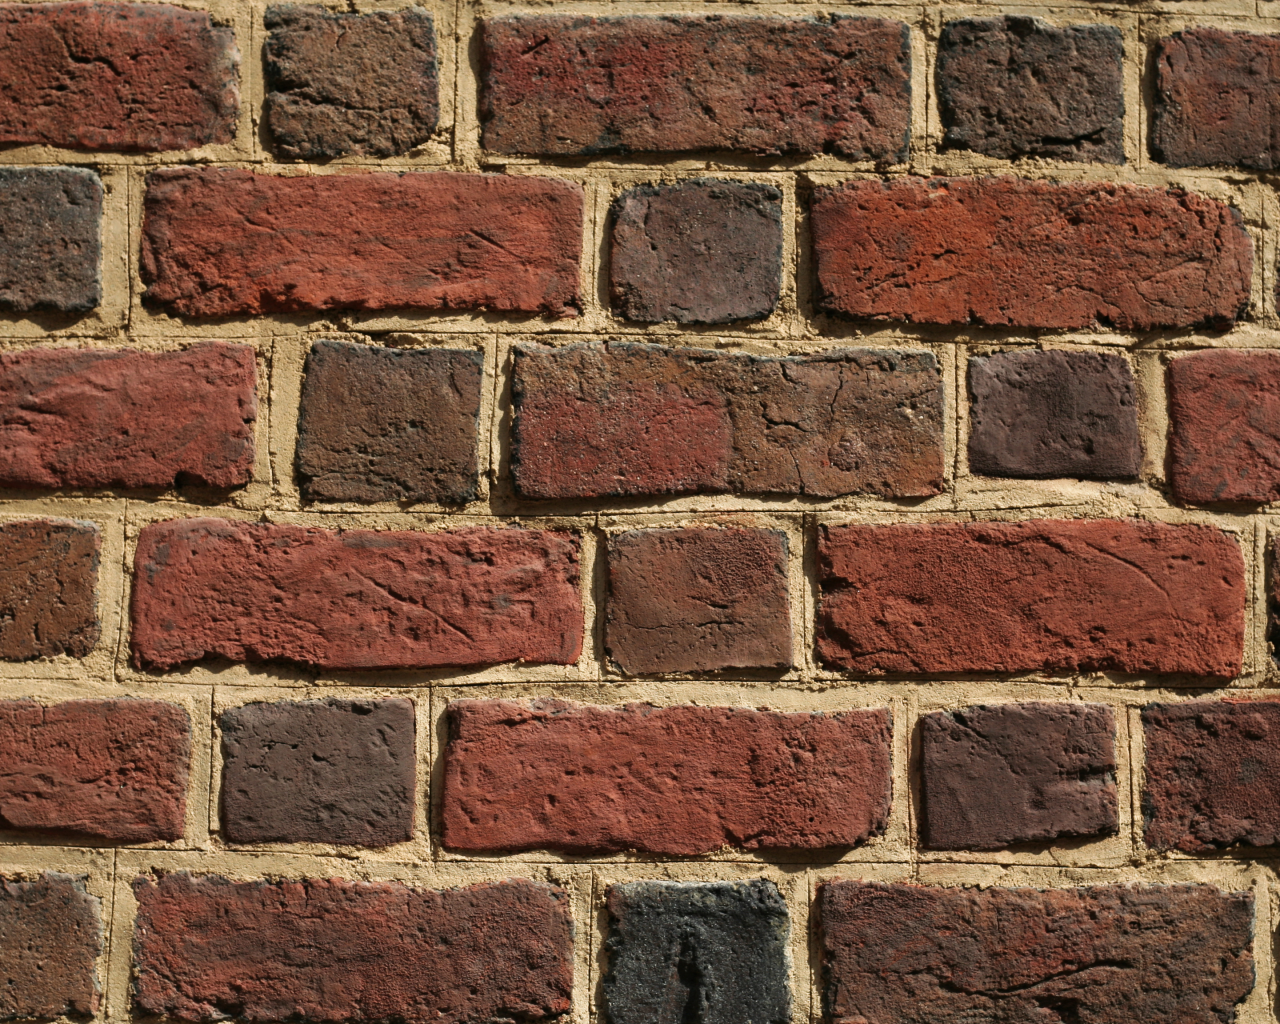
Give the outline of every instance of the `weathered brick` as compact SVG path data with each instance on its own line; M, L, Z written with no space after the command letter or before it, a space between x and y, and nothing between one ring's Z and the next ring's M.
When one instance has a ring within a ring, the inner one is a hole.
M455 1024L496 1020L543 1021L568 1012L573 980L572 926L566 893L550 886L520 879L447 890L417 890L395 882L356 882L339 879L233 882L221 877L176 873L133 882L138 908L134 948L134 1006L144 1014L160 1014L196 1022L222 1019L228 1014L250 1021L397 1021L406 1024Z
M87 656L100 638L97 593L101 540L100 530L95 522L54 519L11 521L0 526L0 660L23 661L65 654L78 659Z
M328 11L321 7L280 5L267 8L264 20L268 33L265 48L266 96L265 121L277 154L292 159L319 160L351 155L385 157L401 155L431 139L439 114L435 36L431 13L420 7L360 14Z
M306 500L345 502L426 501L460 503L475 498L478 484L478 426L483 376L483 354L477 350L388 348L321 340L313 345L306 364L298 426L297 463Z
M0 961L4 966L6 984L0 987L0 1019L86 1017L96 1014L100 995L94 962L102 951L101 901L86 892L83 880L62 873L46 872L34 879L0 878Z
M915 498L939 493L943 486L942 387L936 359L929 351L833 350L807 356L771 358L626 343L590 344L553 349L531 344L518 346L515 353L512 476L522 497L551 499L707 492L771 493L831 496L855 492Z
M181 316L216 317L270 313L403 309L440 310L475 309L571 316L579 312L579 257L582 244L583 191L579 185L546 177L450 173L382 173L281 177L223 168L170 168L152 172L147 179L141 265L146 300Z
M939 178L852 182L816 193L811 218L820 310L852 318L1063 329L1102 325L1121 330L1231 325L1249 300L1253 261L1250 239L1237 210L1192 192L1110 183L1058 183L1001 177Z
M606 896L610 930L605 945L609 966L602 985L607 1017L614 1024L683 1024L695 1020L703 1024L786 1024L792 1019L788 962L789 918L786 903L773 882L759 879L739 882L696 882L642 881L611 885Z
M1083 162L1124 163L1123 43L1120 30L1113 25L1085 24L1056 27L1036 17L1006 15L953 21L944 26L939 39L936 78L945 145L1010 160L1028 156Z
M165 488L193 484L227 489L249 483L253 475L257 410L255 353L251 346L209 342L178 352L151 353L128 350L36 348L0 355L0 486L25 488L100 487Z
M641 186L623 193L613 205L610 257L610 296L615 313L630 320L649 322L718 323L769 317L778 302L781 280L782 242L781 192L769 185L702 178L670 186Z
M968 383L971 401L968 455L970 471L984 475L1038 478L1075 477L1090 479L1133 478L1140 473L1142 458L1134 380L1128 361L1122 355L1080 351L1040 350L1008 352L969 358Z
M45 707L33 700L0 701L0 821L5 828L70 832L114 842L148 842L179 839L183 837L191 742L191 722L184 708L166 702L138 699L93 699L69 701Z
M1245 576L1238 542L1215 527L1116 520L1033 521L1002 523L824 527L819 540L821 598L818 651L826 665L872 675L1036 671L1111 671L1230 678L1240 673L1244 632Z
M450 701L442 816L445 847L463 851L559 850L600 854L631 849L652 853L693 856L731 846L749 849L817 849L855 846L884 831L891 798L891 722L884 708L829 715L684 705L662 708L639 704L605 707L542 699L529 704L496 700Z
M518 15L485 19L481 24L483 146L495 152L568 155L639 151L665 152L732 150L771 154L832 152L848 159L896 163L906 159L911 118L910 41L907 26L899 21L833 16L828 19L673 15L617 17Z
M1118 830L1118 802L1116 782L1115 723L1111 708L1104 704L1029 702L1016 704L971 707L925 715L921 720L923 818L922 837L928 846L941 849L997 849L1018 843L1044 842L1063 837L1115 834Z
M1087 1021L1093 1024L1131 1024L1135 1021L1225 1024L1235 1019L1236 1008L1254 986L1252 893L1224 893L1210 885L1113 885L1042 890L998 888L976 889L839 881L824 883L817 897L826 974L825 1007L829 1019L884 1024L960 1024L972 1021Z
M233 140L239 105L239 54L232 29L213 25L208 13L159 3L72 2L0 5L0 50L6 57L0 68L0 143L31 143L95 150L145 151L182 150Z
M604 640L609 657L626 673L703 672L739 668L787 668L792 659L786 535L776 531L753 529L700 529L631 530L610 539L608 555L609 598Z
M354 701L333 698L324 701L256 703L225 710L220 717L223 764L221 810L223 837L232 843L301 842L380 847L408 840L412 835L415 799L415 714L413 702L405 699Z
M132 596L132 651L137 666L163 670L211 656L250 662L283 661L338 671L475 665L513 661L573 663L581 650L583 614L578 584L579 541L575 535L552 531L477 528L445 532L330 530L209 518L195 518L157 523L144 528L138 540Z
M1172 360L1167 371L1170 430L1169 452L1170 482L1178 501L1204 503L1235 501L1270 502L1280 499L1280 355L1268 351L1203 351Z
M100 305L102 294L100 268L103 189L98 175L88 169L65 167L41 168L0 167L0 308L21 313L41 309L84 313ZM0 85L0 105L4 88Z

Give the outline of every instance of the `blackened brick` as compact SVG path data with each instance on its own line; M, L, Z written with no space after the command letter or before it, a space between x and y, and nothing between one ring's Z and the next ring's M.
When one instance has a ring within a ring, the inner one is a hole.
M47 309L69 312L87 312L101 303L101 229L103 190L98 174L82 168L58 167L54 168L0 168L0 308L20 312Z

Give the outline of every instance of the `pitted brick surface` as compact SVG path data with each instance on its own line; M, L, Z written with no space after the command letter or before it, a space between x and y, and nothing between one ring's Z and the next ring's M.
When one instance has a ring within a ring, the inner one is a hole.
M100 529L95 522L53 519L16 520L0 525L0 660L23 661L65 654L76 659L86 657L98 643L101 632L97 605L101 539Z
M0 877L0 963L4 964L5 985L0 986L0 1019L86 1017L96 1014L101 997L94 965L102 950L101 900L86 893L83 880L59 872L46 872L32 880Z
M89 169L64 167L42 168L0 168L0 310L19 312L46 309L79 314L96 308L101 302L101 232L103 189L98 175Z

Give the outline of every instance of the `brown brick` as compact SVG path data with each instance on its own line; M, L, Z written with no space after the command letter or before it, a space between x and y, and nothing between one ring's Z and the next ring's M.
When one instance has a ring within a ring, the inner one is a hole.
M970 707L926 715L921 718L922 786L924 805L922 839L931 848L993 850L1019 843L1046 842L1062 837L1109 835L1118 832L1118 800L1116 783L1115 724L1110 706L1103 704L1028 702L1015 704Z
M485 19L481 24L483 146L495 152L571 155L640 151L669 152L732 150L760 153L834 153L849 159L896 163L906 159L911 118L910 43L907 26L899 21L834 16L829 19L674 15L614 17L519 15Z
M216 317L337 310L485 310L573 316L580 310L578 259L582 244L583 191L579 185L546 177L450 173L384 173L283 177L225 168L170 168L152 172L147 179L141 265L147 300L181 316ZM265 222L259 212L266 207L272 214Z
M71 832L113 842L148 842L179 839L183 837L190 754L190 720L184 708L164 702L138 699L73 700L46 707L33 700L0 701L0 821L6 828Z
M86 893L83 880L58 872L47 872L34 879L0 878L0 957L7 983L0 987L0 1019L27 1018L61 1018L68 1015L87 1017L96 1013L100 996L95 963L102 950L101 900Z
M653 345L592 343L552 349L536 345L518 345L515 356L512 475L522 497L554 499L708 492L800 494L823 496L860 493L916 498L938 493L943 486L942 381L934 356L926 351L832 350L808 356L768 358Z
M151 353L122 350L36 348L0 355L0 440L0 486L26 488L166 488L189 485L229 488L249 483L254 469L257 409L255 352L251 346L209 342L179 352Z
M1252 246L1237 210L1193 193L1110 183L1058 183L1001 177L940 178L853 182L816 193L811 220L821 310L860 319L1064 329L1109 326L1119 330L1231 325L1247 306L1252 276Z
M569 533L520 529L465 529L446 532L330 530L195 517L149 525L139 535L132 595L132 651L137 666L163 670L210 656L250 662L283 661L336 671L476 665L514 661L574 663L581 649L583 614L578 584L578 537Z
M101 303L101 229L103 190L99 176L91 170L70 167L30 168L0 168L0 297L0 309L22 313L41 308L80 314L96 308ZM0 104L4 92L0 85Z
M724 707L626 705L610 708L544 699L528 704L506 701L460 700L449 703L443 808L444 846L459 851L557 850L581 853L608 853L631 849L654 854L696 855L730 846L748 849L814 849L855 846L884 831L891 799L891 722L886 709L793 714Z
M788 668L792 657L786 535L767 529L700 529L633 530L611 538L608 554L609 595L605 639L608 656L626 673L704 672L738 668Z
M960 1024L973 1021L1086 1021L1092 1024L1131 1024L1136 1021L1220 1024L1234 1020L1237 1007L1254 986L1252 893L1224 893L1209 885L1112 885L1048 890L991 888L985 890L837 881L824 884L818 893L822 950L826 968L825 1007L829 1020L874 1024Z
M215 26L207 13L159 3L72 3L0 4L0 50L6 57L0 68L0 143L31 143L94 150L146 151L184 150L233 140L239 105L239 57L233 29Z
M818 653L826 665L870 675L1040 671L1055 672L1109 671L1231 678L1240 673L1244 632L1245 576L1238 542L1215 527L1116 520L1034 521L1002 523L824 527L819 540L820 601Z
M63 655L81 659L91 652L100 638L97 593L101 538L99 527L94 522L53 519L14 521L0 525L0 660L21 661Z
M515 1019L529 1024L557 1017L569 1011L573 979L572 925L566 893L550 886L520 879L447 890L419 890L391 881L355 882L338 879L233 882L221 877L177 873L133 882L139 904L134 949L134 1007L141 1012L202 1022L227 1014L250 1021L397 1021L403 1024L454 1024Z

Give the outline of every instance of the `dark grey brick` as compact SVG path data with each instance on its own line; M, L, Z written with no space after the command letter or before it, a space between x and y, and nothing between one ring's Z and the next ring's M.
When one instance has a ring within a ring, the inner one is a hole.
M70 312L88 312L101 303L101 229L103 190L99 176L90 170L67 167L37 168L0 168L0 308L20 312L48 309Z

